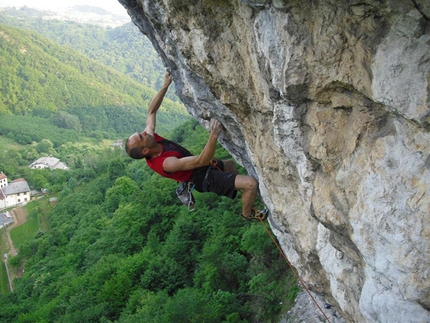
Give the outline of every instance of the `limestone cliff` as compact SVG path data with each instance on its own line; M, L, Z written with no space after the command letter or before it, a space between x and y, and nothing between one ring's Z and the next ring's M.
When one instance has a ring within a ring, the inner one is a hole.
M430 2L425 0L119 0L127 9L133 21L149 38L174 77L177 92L193 116L203 124L211 117L217 117L228 129L221 142L249 172L258 178L262 195L271 212L270 223L287 256L309 287L336 306L347 322L430 322L430 51Z

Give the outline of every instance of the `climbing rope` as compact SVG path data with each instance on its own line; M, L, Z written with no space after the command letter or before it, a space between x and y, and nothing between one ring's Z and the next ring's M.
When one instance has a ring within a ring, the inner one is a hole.
M291 265L286 256L282 250L265 224L263 219L260 218L260 221L279 251L282 256L285 260L291 270L299 281L302 286L306 291L312 300L328 322L331 323L331 322L322 309L318 304L315 299L310 292L303 281L296 272L293 266Z

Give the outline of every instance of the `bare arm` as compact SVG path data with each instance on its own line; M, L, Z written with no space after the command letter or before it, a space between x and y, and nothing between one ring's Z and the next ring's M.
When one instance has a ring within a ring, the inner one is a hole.
M216 148L217 140L221 132L223 127L221 123L215 119L211 119L210 124L210 135L208 140L206 144L201 153L197 156L192 156L181 158L172 157L166 158L163 164L163 170L170 173L178 171L182 171L189 170L208 165L210 161L214 156Z
M165 75L165 79L163 87L160 90L153 99L150 104L148 108L148 114L147 116L145 132L148 134L152 135L154 133L156 125L156 114L158 110L160 107L165 95L166 94L169 87L172 82L172 77L170 73L166 73Z

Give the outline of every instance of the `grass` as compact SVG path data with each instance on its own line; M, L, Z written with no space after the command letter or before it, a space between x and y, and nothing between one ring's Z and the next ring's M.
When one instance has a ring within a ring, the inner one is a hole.
M23 146L19 144L13 139L9 138L6 136L0 136L0 147L19 148ZM6 151L5 149L4 151Z
M37 214L27 215L27 221L23 224L19 226L14 228L10 231L10 235L14 245L17 250L25 243L33 239L39 228L38 223Z
M38 200L37 203L31 203L26 206L26 209L29 214L36 212L38 218L39 230L43 231L47 231L49 228L49 219L48 215L49 209L49 199L47 198L43 198L45 199Z
M19 226L14 228L10 231L10 235L14 245L17 250L25 243L31 241L34 237L40 230L44 231L48 230L48 207L49 201L45 197L45 199L32 202L26 205L25 208L28 214L26 222Z
M3 254L2 256L2 260L0 268L0 294L4 294L9 293L9 285L6 271L5 266L3 260Z

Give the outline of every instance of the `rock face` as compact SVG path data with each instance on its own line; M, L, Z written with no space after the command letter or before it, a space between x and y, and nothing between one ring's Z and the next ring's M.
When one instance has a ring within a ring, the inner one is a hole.
M127 9L133 21L151 41L174 78L177 92L193 116L204 125L211 116L219 119L228 129L221 140L230 153L259 180L261 193L272 214L270 223L286 254L310 289L319 294L336 307L347 322L430 322L430 7L429 0L317 0L119 0Z

